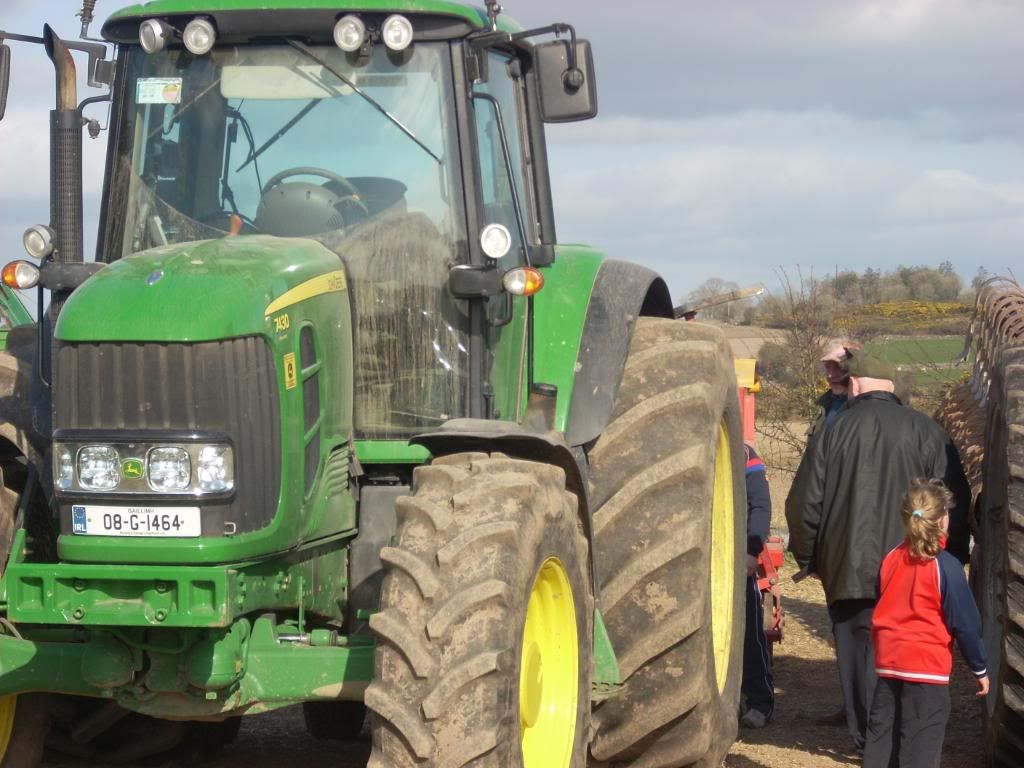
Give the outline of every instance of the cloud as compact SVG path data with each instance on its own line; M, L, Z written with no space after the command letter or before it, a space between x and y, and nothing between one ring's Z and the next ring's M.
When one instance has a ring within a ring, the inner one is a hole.
M1024 218L1024 181L999 184L985 182L964 171L939 169L930 171L915 179L898 191L885 213L887 218L907 222L944 222L949 223L969 221L1019 219Z
M929 111L968 116L957 125L988 122L1005 137L1020 140L1024 81L1019 75L1020 52L1024 49L1024 5L993 0L931 2L924 0L822 3L817 0L792 0L782 3L741 0L713 4L664 0L647 0L631 6L628 25L619 13L594 14L592 3L573 0L559 4L559 14L576 22L579 35L593 39L602 114L645 116L695 116L738 111L805 111L829 108L860 117L916 121ZM552 14L548 4L526 0L515 5L515 12L525 17L527 7L536 23Z

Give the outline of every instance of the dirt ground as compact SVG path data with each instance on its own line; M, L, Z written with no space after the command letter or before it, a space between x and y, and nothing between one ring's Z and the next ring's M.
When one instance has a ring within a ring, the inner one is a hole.
M788 562L783 569L783 604L786 616L784 643L776 647L774 671L777 696L775 718L763 730L740 730L739 738L724 762L724 768L823 768L860 765L845 727L819 725L814 720L837 709L841 701L828 621L820 583L809 579L795 585L790 578L797 568ZM300 707L245 719L239 737L219 758L206 764L212 768L364 768L370 754L369 734L365 726L361 739L349 742L316 742L306 735ZM952 711L943 754L942 768L974 768L982 763L981 715L970 674L963 666L955 669L952 690ZM785 472L769 472L776 532L785 533L783 504L790 483ZM48 768L88 768L83 763L61 761L47 763ZM150 764L144 768L166 768Z

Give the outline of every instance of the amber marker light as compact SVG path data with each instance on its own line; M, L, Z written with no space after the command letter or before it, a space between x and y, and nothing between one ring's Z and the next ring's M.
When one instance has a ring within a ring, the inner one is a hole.
M531 296L540 291L544 284L544 278L540 271L533 267L524 266L510 270L503 276L503 286L508 293L523 296Z
M1 273L3 283L10 288L23 290L33 288L39 283L40 271L36 265L24 260L15 260L5 265Z

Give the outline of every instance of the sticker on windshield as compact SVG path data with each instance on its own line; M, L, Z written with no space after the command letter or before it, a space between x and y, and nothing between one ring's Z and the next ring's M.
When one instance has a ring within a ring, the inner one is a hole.
M136 104L177 104L181 102L182 84L182 78L138 78L136 82Z

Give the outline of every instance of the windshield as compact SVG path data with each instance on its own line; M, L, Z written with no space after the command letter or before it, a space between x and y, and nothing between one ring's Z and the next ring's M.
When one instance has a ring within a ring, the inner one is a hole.
M446 291L448 269L467 257L449 47L442 43L418 43L398 55L379 45L363 59L332 46L310 46L285 39L276 45L226 47L199 58L177 48L149 55L135 47L127 52L125 90L107 210L107 259L115 259L156 246L231 236L313 237L337 253L349 271L356 314L356 430L366 437L403 437L464 413L466 361L463 313Z

